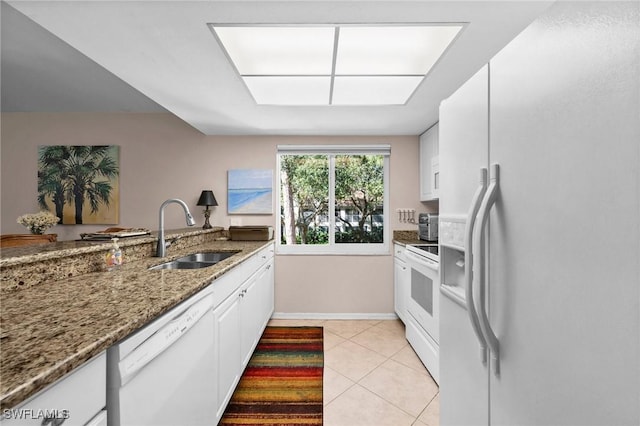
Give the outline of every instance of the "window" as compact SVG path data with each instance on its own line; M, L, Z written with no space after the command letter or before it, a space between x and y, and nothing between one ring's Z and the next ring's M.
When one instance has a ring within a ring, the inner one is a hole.
M388 215L386 209L388 197L388 168L390 149L388 145L370 146L278 146L278 165L280 180L278 187L278 209L280 216L277 226L278 253L305 254L386 254L388 250Z

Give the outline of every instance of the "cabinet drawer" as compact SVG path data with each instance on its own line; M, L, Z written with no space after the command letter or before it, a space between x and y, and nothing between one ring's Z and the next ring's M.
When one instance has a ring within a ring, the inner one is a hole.
M106 405L106 353L102 354L72 372L32 397L23 404L15 408L3 411L2 426L31 425L57 424L82 426L94 418ZM44 418L58 417L58 423L48 422Z
M271 244L266 247L262 249L258 252L257 257L259 260L260 264L262 264L266 262L274 256L274 244Z
M254 271L259 268L270 259L274 256L274 244L270 244L260 250L254 255L245 262L251 264L251 270Z

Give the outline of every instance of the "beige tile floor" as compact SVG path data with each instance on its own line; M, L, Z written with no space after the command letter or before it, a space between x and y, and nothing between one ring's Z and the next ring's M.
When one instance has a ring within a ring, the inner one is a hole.
M279 326L324 326L324 426L387 426L439 426L439 389L405 338L404 325L398 320L277 320L271 320L270 325Z

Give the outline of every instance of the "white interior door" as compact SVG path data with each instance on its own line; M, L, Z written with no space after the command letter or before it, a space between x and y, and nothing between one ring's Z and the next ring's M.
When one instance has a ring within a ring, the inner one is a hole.
M640 285L639 180L640 158L639 39L639 2L559 2L497 55L490 67L491 109L490 113L491 161L501 166L500 194L490 222L490 317L501 344L501 376L491 376L491 425L571 425L640 424Z

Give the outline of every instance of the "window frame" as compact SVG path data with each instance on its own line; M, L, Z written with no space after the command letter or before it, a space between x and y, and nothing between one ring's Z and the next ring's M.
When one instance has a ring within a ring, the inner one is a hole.
M276 253L287 255L385 255L389 253L390 245L389 185L391 145L278 145L276 157L277 176L276 183ZM281 183L280 179L281 159L283 155L329 155L329 205L328 210L330 231L328 244L282 244L281 239L282 226L281 221ZM335 157L339 155L383 155L383 186L384 190L383 203L383 243L335 243Z

